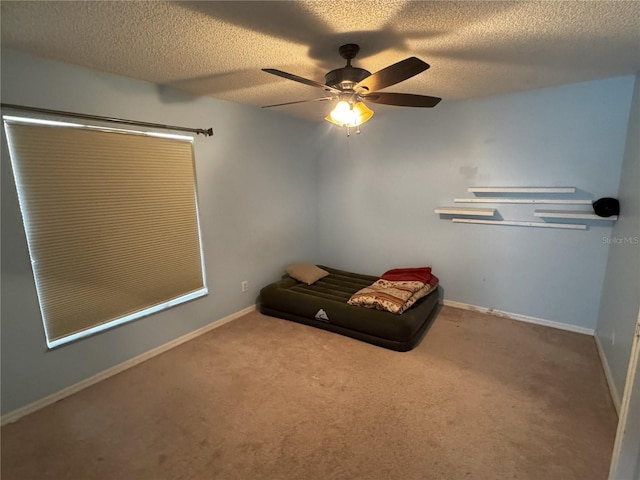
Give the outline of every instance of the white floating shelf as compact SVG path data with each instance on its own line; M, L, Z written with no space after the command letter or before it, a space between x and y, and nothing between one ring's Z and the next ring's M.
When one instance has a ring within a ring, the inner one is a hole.
M567 229L580 230L585 230L588 226L581 224L549 223L545 222L512 221L488 220L474 219L453 218L452 223L462 223L485 224L495 225L512 226L540 227L543 228Z
M594 220L604 220L613 221L617 220L617 216L601 217L591 211L563 210L535 210L534 216L538 217L549 218L577 219Z
M502 203L521 204L552 204L591 205L593 201L586 199L569 199L525 198L499 197L500 198L480 197L475 198L455 198L453 203L494 203L498 204Z
M435 209L435 213L440 214L460 215L479 216L494 216L496 210L492 208L462 207L438 207Z
M467 191L475 193L575 193L576 187L563 186L565 187L469 187Z

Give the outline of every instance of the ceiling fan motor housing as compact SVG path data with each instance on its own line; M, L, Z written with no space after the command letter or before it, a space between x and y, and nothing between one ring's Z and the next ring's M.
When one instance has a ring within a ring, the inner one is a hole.
M342 90L351 88L356 84L371 75L370 71L360 68L348 66L329 71L325 76L325 84Z
M365 78L371 75L370 71L351 66L351 61L358 53L360 49L359 45L355 44L346 44L339 47L339 53L347 62L347 66L330 71L325 76L325 84L344 91L352 90L355 85Z

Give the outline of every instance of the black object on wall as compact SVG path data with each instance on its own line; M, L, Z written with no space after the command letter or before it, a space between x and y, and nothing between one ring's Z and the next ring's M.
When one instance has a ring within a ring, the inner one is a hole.
M604 197L594 201L592 205L594 209L595 214L601 217L608 217L618 215L620 211L619 201L617 199L608 197Z

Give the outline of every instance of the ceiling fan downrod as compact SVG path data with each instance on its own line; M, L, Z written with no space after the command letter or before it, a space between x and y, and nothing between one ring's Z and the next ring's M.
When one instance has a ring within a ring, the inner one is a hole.
M339 47L339 53L347 62L346 66L328 72L325 76L325 83L330 86L346 92L353 91L353 87L361 81L371 75L369 71L364 69L351 66L351 60L356 56L361 48L356 44L346 44Z

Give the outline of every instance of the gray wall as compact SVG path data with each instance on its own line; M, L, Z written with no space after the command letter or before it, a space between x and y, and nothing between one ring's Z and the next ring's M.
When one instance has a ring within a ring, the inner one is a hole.
M628 76L477 100L442 103L433 109L405 109L376 106L374 119L363 126L361 135L346 136L335 132L324 132L325 146L318 164L320 180L319 222L320 258L325 264L376 274L393 267L431 264L441 281L446 299L591 329L595 329L608 248L601 239L611 234L611 222L590 221L588 231L555 230L538 228L455 224L433 213L436 206L453 205L454 197L466 197L468 186L534 185L574 186L582 190L579 194L591 197L614 196L618 190L634 77ZM497 205L504 219L541 221L533 216L534 205Z
M613 378L618 399L622 398L632 343L634 327L640 305L640 72L636 77L635 87L628 127L628 131L620 184L617 194L621 207L621 213L609 236L610 244L596 334L604 353Z
M168 124L213 128L215 135L209 138L198 136L195 142L199 201L207 282L210 292L208 296L51 351L47 351L21 218L4 135L2 141L1 308L2 412L6 413L255 303L260 287L278 278L287 263L301 259L314 260L316 253L316 191L314 150L309 148L315 134L316 124L286 117L277 113L204 98L196 98L161 89L151 84L88 70L2 50L2 102L12 103ZM240 293L241 280L249 280L249 293Z

